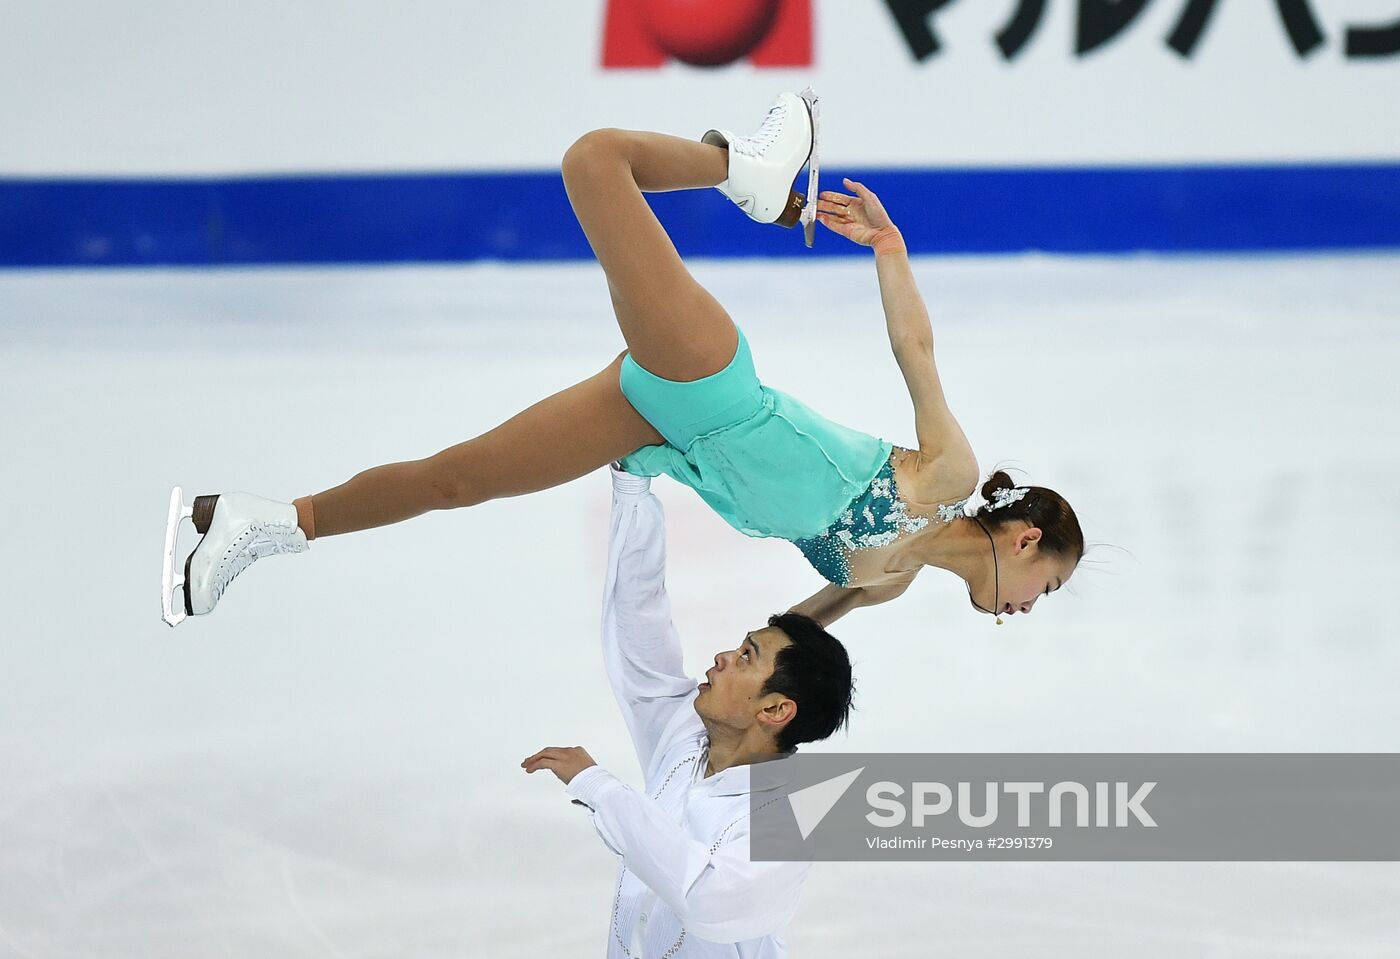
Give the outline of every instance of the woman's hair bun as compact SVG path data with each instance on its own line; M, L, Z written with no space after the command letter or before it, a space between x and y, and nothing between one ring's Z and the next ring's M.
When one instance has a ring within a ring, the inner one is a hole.
M997 470L983 484L980 491L983 499L990 502L998 490L1014 488L1015 484L1011 478L1005 471Z

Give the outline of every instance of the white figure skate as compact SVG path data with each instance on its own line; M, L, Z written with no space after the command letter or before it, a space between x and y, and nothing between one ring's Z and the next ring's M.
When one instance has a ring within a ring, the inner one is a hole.
M193 506L184 505L181 487L173 488L170 500L162 572L162 619L173 628L190 615L202 615L212 611L231 581L256 560L269 555L304 552L310 547L298 526L295 506L240 493L196 497ZM189 518L202 537L185 562L182 575L177 572L175 556L179 524Z
M710 130L701 138L704 143L727 148L729 155L729 177L716 188L755 221L789 227L803 223L807 247L813 244L818 190L818 98L809 86L799 94L787 92L780 94L757 131L749 136L737 136L726 130ZM792 184L805 165L809 171L806 196L794 190Z

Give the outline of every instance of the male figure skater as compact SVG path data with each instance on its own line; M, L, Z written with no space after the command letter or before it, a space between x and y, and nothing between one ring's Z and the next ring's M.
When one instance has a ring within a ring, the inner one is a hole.
M614 470L609 562L605 582L602 634L606 669L645 774L645 792L634 790L600 768L582 747L547 747L521 762L528 773L547 768L560 779L575 802L588 808L601 838L623 861L611 918L608 952L610 959L733 957L772 959L786 955L783 933L794 913L809 863L749 860L750 765L785 759L802 743L826 738L846 722L852 695L851 667L845 648L813 620L792 612L771 617L767 626L748 633L735 649L718 653L702 684L686 677L665 584L664 513L646 478Z

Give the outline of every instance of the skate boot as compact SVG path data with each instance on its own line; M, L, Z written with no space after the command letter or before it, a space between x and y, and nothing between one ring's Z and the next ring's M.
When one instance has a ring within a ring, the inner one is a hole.
M727 130L710 130L701 138L703 143L727 148L729 156L729 177L716 188L755 221L793 227L801 220L807 228L807 245L811 246L811 236L815 221L817 178L818 101L813 91L808 87L799 94L785 92L780 94L757 131L747 136L736 136ZM794 181L804 166L809 166L807 197L792 189Z
M190 615L202 615L211 612L232 580L257 559L277 554L305 552L310 546L299 527L295 506L267 500L244 493L231 493L196 497L192 507L184 505L179 486L172 491L167 528L162 582L163 620L173 627ZM185 562L183 578L176 573L175 554L179 523L188 517L202 537ZM174 591L183 589L178 601Z

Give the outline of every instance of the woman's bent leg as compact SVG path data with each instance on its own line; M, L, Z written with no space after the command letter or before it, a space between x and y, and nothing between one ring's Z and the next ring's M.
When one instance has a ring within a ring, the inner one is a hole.
M340 486L298 501L298 508L314 519L314 534L317 538L398 523L429 511L474 505L491 499L520 495L561 485L645 446L664 442L659 434L628 402L619 388L620 356L602 372L532 406L487 433L421 460L390 464L364 471Z
M617 319L632 356L644 369L668 380L694 381L723 369L734 356L738 341L736 328L721 305L693 278L641 193L710 187L722 182L728 174L728 153L723 148L661 134L608 129L586 134L568 150L562 164L563 179L574 211L607 277Z

